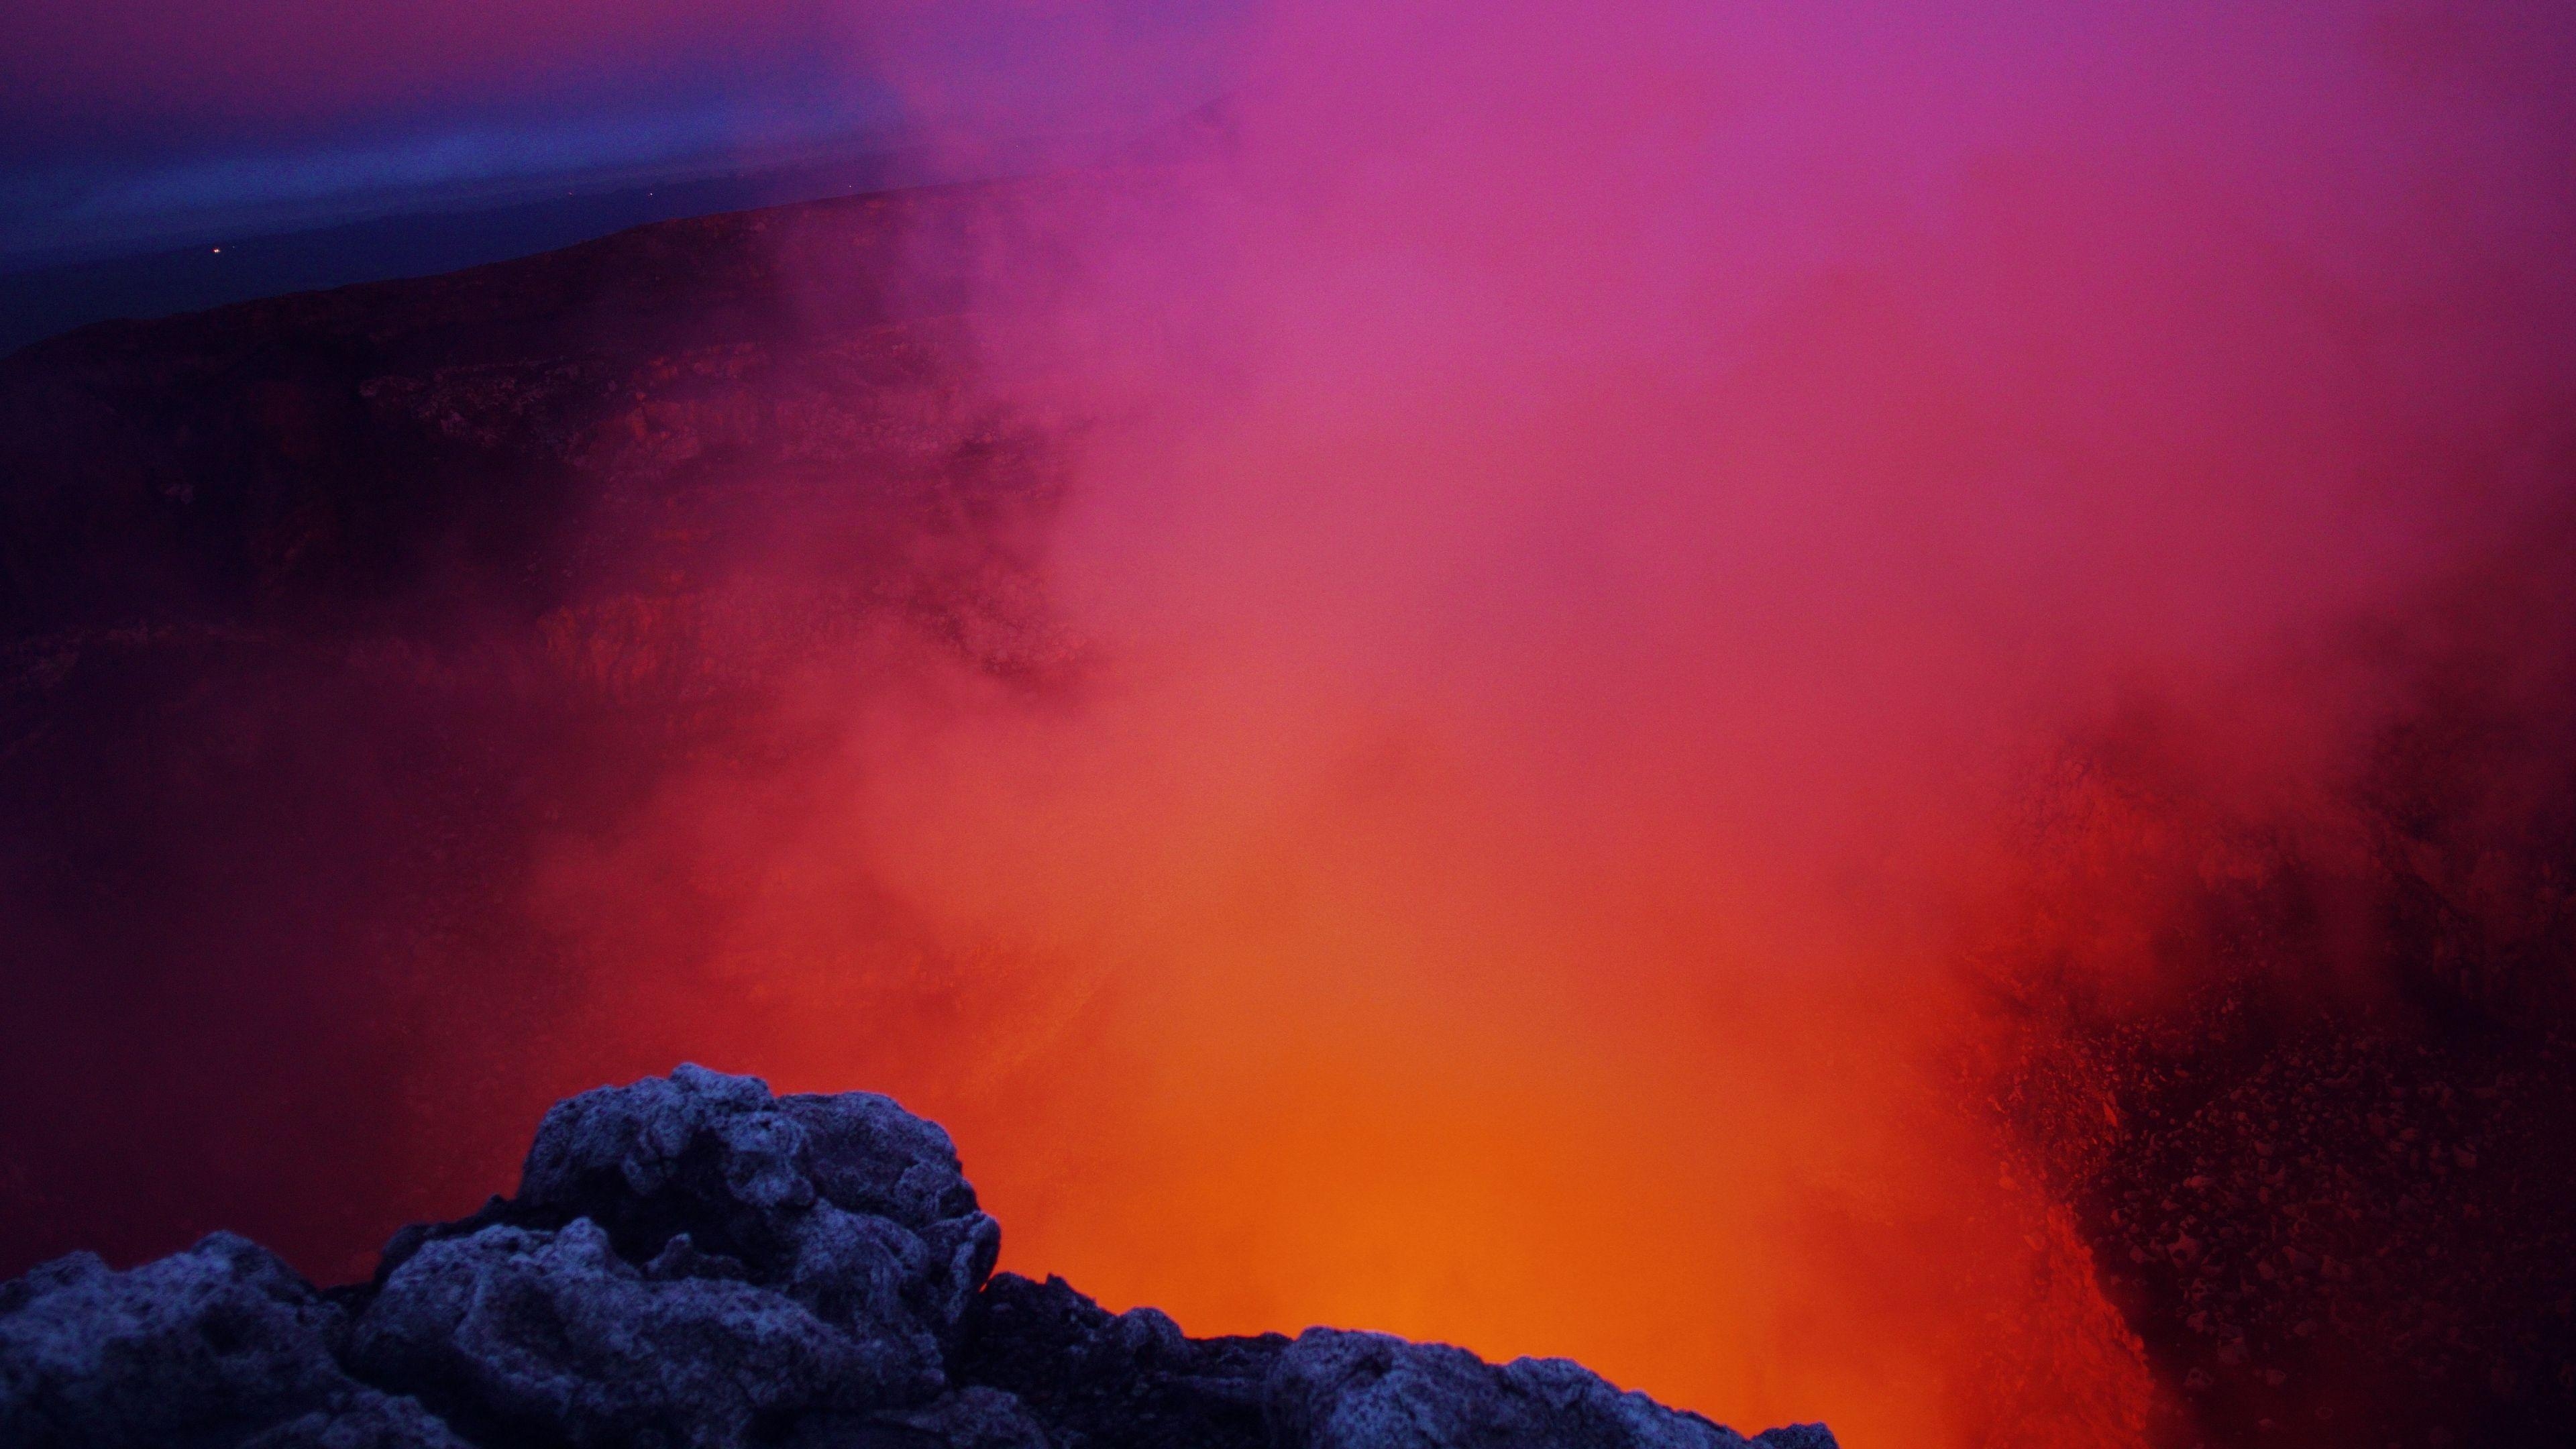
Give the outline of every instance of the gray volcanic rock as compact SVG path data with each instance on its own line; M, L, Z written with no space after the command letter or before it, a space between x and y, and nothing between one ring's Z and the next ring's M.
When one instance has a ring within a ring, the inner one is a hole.
M1830 1449L1834 1441L1820 1425L1802 1425L1769 1431L1754 1441L1698 1416L1666 1409L1639 1392L1622 1392L1568 1360L1525 1358L1495 1367L1451 1345L1411 1343L1385 1334L1309 1329L1284 1351L1269 1378L1267 1396L1273 1443L1298 1449L1437 1449L1470 1444L1483 1449L1743 1449L1749 1442L1770 1449Z
M409 1398L393 1398L351 1377L334 1357L348 1333L345 1317L273 1254L237 1236L218 1232L188 1250L119 1274L86 1252L55 1260L0 1288L0 1441L17 1449L187 1445L248 1449L331 1446L335 1449L463 1449L462 1442Z
M671 1077L580 1094L549 1110L529 1153L519 1194L462 1223L405 1231L388 1250L375 1297L356 1323L351 1360L373 1379L414 1390L464 1423L552 1430L583 1447L653 1440L700 1449L752 1443L762 1426L821 1411L849 1412L926 1405L946 1388L942 1358L999 1249L999 1227L980 1211L945 1132L874 1094L773 1098L764 1083L683 1064Z
M1054 1449L1046 1429L1014 1395L990 1387L970 1385L916 1410L882 1413L860 1420L829 1414L813 1416L801 1422L784 1449L970 1449Z
M598 1225L580 1219L553 1233L501 1226L428 1244L394 1272L356 1326L349 1356L354 1368L374 1379L415 1389L466 1423L557 1434L580 1447L655 1442L705 1449L749 1443L761 1422L823 1408L865 1409L926 1399L942 1385L935 1358L925 1361L909 1340L837 1330L782 1293L721 1277L663 1276L620 1259Z
M775 1282L830 1323L909 1340L924 1360L934 1363L999 1254L999 1227L978 1208L947 1133L876 1094L771 1097L763 1083L683 1065L670 1078L581 1094L550 1110L530 1151L515 1207L520 1213L577 1215L601 1223L637 1259L656 1257L687 1237L685 1252L731 1257L758 1281Z
M374 1282L323 1296L259 1246L220 1233L191 1250L119 1275L89 1254L60 1259L0 1288L0 1443L58 1449L172 1445L224 1449L595 1449L631 1445L670 1449L1332 1449L1833 1449L1820 1425L1773 1431L1752 1441L1553 1359L1490 1366L1461 1349L1316 1328L1301 1336L1191 1340L1155 1309L1111 1315L1061 1282L990 1275L999 1243L943 1131L873 1094L773 1097L760 1081L684 1066L670 1077L572 1097L546 1115L517 1194L461 1222L407 1228L389 1244Z
M1189 1340L1167 1315L1148 1307L1112 1315L1056 1277L1040 1283L1003 1272L984 1287L957 1370L961 1379L1010 1391L1045 1424L1056 1449L1086 1449L1090 1446L1166 1445L1194 1449L1260 1449L1271 1441L1263 1410L1268 1380L1289 1340L1280 1334Z

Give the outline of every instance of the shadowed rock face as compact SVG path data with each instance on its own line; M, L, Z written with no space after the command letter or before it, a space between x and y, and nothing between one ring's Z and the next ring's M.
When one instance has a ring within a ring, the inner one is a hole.
M438 277L282 297L153 323L106 323L0 358L0 636L71 633L148 621L224 621L254 628L400 629L438 621L461 603L540 610L706 567L704 537L751 491L767 511L819 490L859 544L836 567L887 566L859 555L1011 493L1010 439L966 376L962 266L997 213L988 191L952 188L668 223L533 258Z
M1078 1449L1087 1445L1188 1449L1541 1449L1833 1449L1821 1425L1773 1430L1754 1440L1615 1388L1570 1361L1526 1359L1494 1367L1459 1349L1343 1331L1193 1341L1153 1308L1111 1315L1061 1282L990 1275L999 1242L943 1131L873 1094L773 1097L760 1081L683 1065L670 1077L582 1094L549 1111L529 1152L519 1192L466 1219L397 1233L370 1283L320 1293L263 1248L227 1233L122 1274L77 1253L0 1287L0 1442L27 1448L462 1449L466 1446L667 1446L671 1449Z
M13 1444L192 1444L396 1446L446 1449L461 1442L414 1400L390 1396L351 1377L337 1361L348 1342L348 1317L267 1250L231 1234L217 1233L191 1249L119 1275L91 1254L77 1254L46 1264L0 1289L0 1434Z
M719 773L746 792L825 769L840 738L797 701L871 699L920 669L1034 690L1065 670L1033 561L1060 488L1045 426L1002 407L978 380L957 264L1003 207L991 188L954 188L675 222L470 272L262 301L162 322L103 324L0 358L0 908L10 959L0 974L0 1096L18 1104L0 1174L0 1276L83 1246L122 1262L162 1255L226 1224L333 1278L363 1275L384 1223L426 1216L502 1181L529 1113L588 1082L731 1046L707 1031L569 1069L530 1049L522 1024L543 1019L596 1050L652 1020L584 991L589 938L540 898L546 861L643 836L673 782ZM621 990L692 994L736 882L702 880L675 893L649 947L600 940ZM855 929L906 937L899 911L856 901ZM892 980L854 1009L901 1015L914 984Z

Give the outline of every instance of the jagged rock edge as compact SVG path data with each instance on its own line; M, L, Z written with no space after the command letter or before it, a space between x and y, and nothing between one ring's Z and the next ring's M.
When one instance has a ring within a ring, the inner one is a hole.
M1083 1449L1094 1444L1180 1449L1485 1449L1834 1449L1823 1425L1790 1425L1752 1438L1614 1386L1566 1359L1488 1364L1462 1349L1344 1330L1193 1340L1153 1308L1110 1314L1063 1282L993 1274L1000 1229L980 1208L945 1131L873 1093L773 1096L764 1082L684 1064L669 1076L580 1094L550 1109L532 1142L518 1192L456 1222L411 1225L393 1236L370 1282L318 1291L267 1250L229 1233L122 1273L77 1253L0 1286L0 1441L42 1449L181 1444L212 1449L498 1449L652 1445L691 1449Z

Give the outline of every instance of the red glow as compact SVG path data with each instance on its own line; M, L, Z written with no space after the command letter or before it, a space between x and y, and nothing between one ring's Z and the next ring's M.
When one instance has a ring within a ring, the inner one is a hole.
M738 750L671 761L615 829L538 827L521 891L563 1006L534 1021L426 1032L409 1090L482 1071L511 1104L693 1058L799 1089L875 1087L948 1124L1021 1272L1059 1272L1114 1306L1158 1304L1196 1334L1338 1323L1584 1361L1616 1380L1745 1426L1821 1417L1853 1445L2136 1444L2160 1393L2068 1219L1964 1080L1996 1031L1962 954L2008 935L2110 973L2162 903L2086 867L2117 848L2035 860L2014 827L2050 765L2141 698L2173 711L2178 779L2250 817L2307 823L2388 705L2366 671L2325 663L2350 621L2401 606L2532 516L2562 481L2532 462L2567 403L2569 201L2541 94L2503 58L2422 78L2356 5L2250 18L2179 4L2116 22L2009 4L1711 20L1695 5L1282 6L1252 55L1239 154L1219 167L1019 193L991 271L983 346L996 398L1027 416L1089 418L1040 572L1063 644L1039 683L1000 681L908 638L872 638L799 658ZM755 655L763 589L803 565L794 544L763 537L701 621L639 623L645 648ZM421 1151L496 1186L516 1132L429 1112Z
M812 701L848 725L832 765L747 800L733 781L676 783L655 831L562 869L581 939L633 910L622 882L712 871L731 883L691 1000L643 1006L660 1039L803 1086L885 1083L954 1126L1025 1270L1061 1271L1115 1304L1156 1302L1198 1332L1355 1322L1505 1353L1557 1353L1745 1423L1825 1416L1857 1444L2134 1443L2155 1392L2079 1241L1949 1075L1980 1027L1954 976L1959 909L2021 874L1997 829L2067 732L2123 698L2228 685L2251 696L2210 738L2226 771L2294 795L2327 777L2370 703L2275 677L2285 650L2419 580L2525 498L2499 466L2517 394L2442 376L2434 359L2466 346L2505 366L2555 344L2482 285L2565 225L2562 209L2446 216L2408 192L2453 135L2393 163L2338 127L2391 99L2348 28L2200 19L2077 24L2007 7L1963 15L1713 24L1689 8L1408 11L1320 5L1277 17L1230 165L1117 192L1049 190L1018 223L1073 240L1071 264L1005 252L991 286L1015 298L986 338L1006 397L1052 414L1119 418L1091 435L1047 571L1088 656L1072 694L1031 701L935 674L895 701ZM936 1007L884 1017L828 1005L888 972L888 947L851 925L855 899L897 902Z

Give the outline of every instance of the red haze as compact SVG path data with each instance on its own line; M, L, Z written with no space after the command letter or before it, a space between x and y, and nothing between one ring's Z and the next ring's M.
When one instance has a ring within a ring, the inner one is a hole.
M1943 1074L1973 1016L1950 969L1956 911L2007 879L1996 831L2070 733L2127 699L2229 687L2249 697L2211 742L2227 773L2294 806L2373 725L2373 700L2272 673L2347 619L2405 597L2563 486L2524 463L2566 398L2568 187L2542 137L2555 96L2464 63L2435 83L2392 58L2403 17L2333 6L2255 17L2174 5L2105 20L2023 5L1758 12L1522 5L1283 5L1256 44L1229 163L1127 192L1049 191L1034 222L1071 250L997 258L993 288L1048 300L1003 308L988 341L995 372L1043 412L1096 416L1048 566L1095 669L1077 700L889 711L853 732L851 779L771 864L799 883L744 928L772 937L847 876L876 882L968 954L1014 962L1083 1025L1059 1046L998 1022L955 1071L998 1057L1038 1080L953 1109L1015 1235L1010 1255L1206 1330L1354 1321L1504 1352L1565 1352L1676 1399L1754 1422L1821 1414L1862 1443L2129 1442L2150 1413L2148 1378L2063 1220L2016 1184ZM2457 21L2449 53L2503 55L2517 13Z
M1036 562L1052 623L1043 667L1002 678L904 638L844 642L779 665L750 749L668 758L614 830L531 825L518 965L561 996L545 1017L432 1032L403 1078L412 1095L480 1071L510 1103L692 1056L796 1088L881 1087L949 1123L1022 1271L1058 1271L1115 1305L1154 1302L1200 1334L1336 1322L1587 1361L1615 1379L1742 1424L1823 1417L1855 1445L2133 1444L2161 1390L2074 1227L1962 1079L1991 1025L1958 956L2049 872L2012 827L2055 764L2142 700L2172 715L2194 787L2251 816L2307 822L2392 706L2371 673L2334 662L2354 621L2396 614L2561 500L2573 330L2566 102L2531 56L2567 54L2563 24L2541 8L2131 6L2114 19L2038 5L1787 7L1311 4L1278 5L1248 44L1224 162L1055 183L999 199L978 342L989 386L1016 415L1058 421L1070 479ZM680 648L753 654L768 590L813 568L796 519L743 528L729 598ZM508 1134L454 1127L473 1157L496 1188Z

